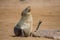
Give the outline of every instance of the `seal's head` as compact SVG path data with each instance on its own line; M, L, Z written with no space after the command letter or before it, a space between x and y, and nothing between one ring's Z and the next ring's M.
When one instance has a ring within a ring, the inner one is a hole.
M24 16L28 15L31 10L31 7L29 6L23 10L21 15Z

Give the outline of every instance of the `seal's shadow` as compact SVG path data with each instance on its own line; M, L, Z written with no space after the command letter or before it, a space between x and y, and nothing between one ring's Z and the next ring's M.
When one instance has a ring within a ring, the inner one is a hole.
M21 36L11 35L9 36L14 37L19 37Z

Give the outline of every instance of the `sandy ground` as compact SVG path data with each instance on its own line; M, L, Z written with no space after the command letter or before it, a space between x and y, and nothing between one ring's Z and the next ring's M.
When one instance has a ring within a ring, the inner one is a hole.
M45 38L39 37L41 38L35 37L13 37L14 33L13 32L14 27L17 23L21 17L20 15L23 9L27 7L27 6L31 6L31 11L33 18L34 21L33 28L34 26L33 31L34 31L37 26L37 25L40 19L42 22L42 24L41 24L39 29L43 29L41 30L48 29L60 29L60 0L28 0L24 1L16 0L0 0L0 40L54 40L52 39Z

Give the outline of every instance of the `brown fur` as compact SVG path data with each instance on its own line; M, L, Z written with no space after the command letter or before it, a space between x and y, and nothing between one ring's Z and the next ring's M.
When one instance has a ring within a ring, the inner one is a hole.
M30 36L31 32L32 32L33 24L32 16L30 12L31 10L30 6L29 6L23 10L21 14L21 19L20 20L17 24L14 29L14 32L16 36Z

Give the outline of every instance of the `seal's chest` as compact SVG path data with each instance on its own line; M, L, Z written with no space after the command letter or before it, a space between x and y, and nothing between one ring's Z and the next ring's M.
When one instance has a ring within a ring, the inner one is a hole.
M27 23L31 23L33 21L32 18L33 17L29 17L25 19L24 22Z

